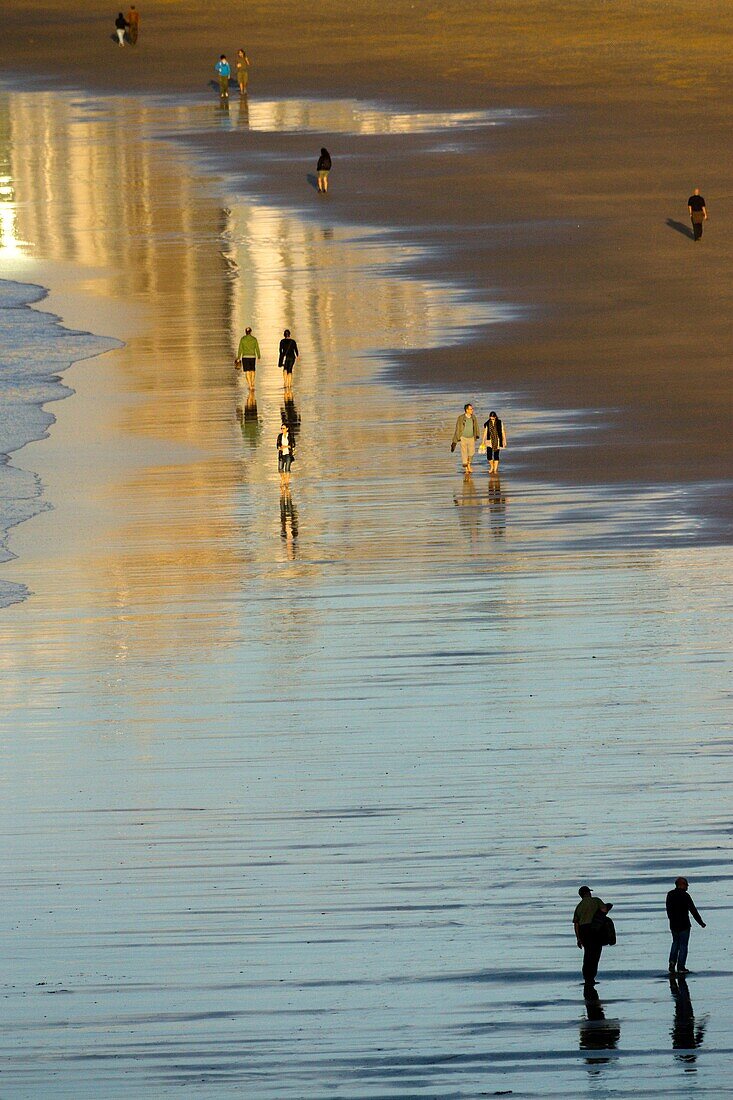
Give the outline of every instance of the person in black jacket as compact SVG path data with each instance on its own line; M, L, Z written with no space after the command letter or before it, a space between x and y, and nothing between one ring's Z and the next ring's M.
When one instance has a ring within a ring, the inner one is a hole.
M119 12L115 22L116 33L119 46L124 47L125 43L125 33L129 25L122 12Z
M317 163L317 183L318 191L324 194L328 192L328 176L332 166L330 154L326 148L322 146L320 156Z
M283 372L283 381L284 391L286 395L292 392L292 373L295 362L299 355L299 350L296 342L291 336L290 330L286 329L279 345L279 365Z
M706 926L688 893L688 879L679 876L675 881L675 888L667 893L666 900L666 907L672 938L672 945L669 958L669 971L684 974L689 972L686 967L689 939L691 928L690 913L702 928Z
M693 238L695 242L701 239L703 232L703 224L707 217L707 211L704 197L700 193L699 188L695 188L692 195L688 198L688 212L691 219L693 231Z

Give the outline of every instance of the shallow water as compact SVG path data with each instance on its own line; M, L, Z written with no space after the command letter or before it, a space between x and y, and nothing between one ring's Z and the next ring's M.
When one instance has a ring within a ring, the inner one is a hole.
M173 148L136 140L135 105L114 101L91 122L61 97L8 97L19 235L30 263L75 264L78 294L92 317L123 303L127 346L70 372L75 396L58 404L50 438L24 452L54 507L15 532L6 577L35 595L0 615L3 693L4 979L3 1086L10 1096L177 1096L182 1087L210 1096L721 1096L731 1052L730 705L730 551L684 547L696 534L686 511L639 489L557 489L542 482L537 457L550 424L511 395L471 394L481 412L497 403L511 435L500 482L481 469L466 483L446 445L462 395L417 393L380 383L381 357L408 341L458 340L474 326L510 321L441 284L403 278L400 254L379 234L358 234L255 204L193 174ZM619 942L602 960L599 1004L583 1002L570 918L580 880L614 903ZM709 928L693 931L688 988L669 988L664 893L682 872ZM253 323L263 348L255 408L233 376L231 355L244 323ZM283 412L300 433L291 494L279 494L273 442ZM293 403L285 404L273 352L286 323L300 342ZM53 202L37 183L36 164L68 156L70 178ZM105 196L123 196L110 221Z

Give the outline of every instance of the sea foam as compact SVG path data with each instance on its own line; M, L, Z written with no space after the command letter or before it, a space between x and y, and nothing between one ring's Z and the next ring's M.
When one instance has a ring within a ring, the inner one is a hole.
M47 291L40 286L0 280L0 562L13 557L7 545L9 530L52 504L43 498L43 487L37 475L21 466L9 457L28 443L46 436L55 418L45 406L49 403L69 396L73 391L61 382L60 375L74 362L97 355L119 345L119 341L65 328L55 315L28 307L44 299ZM0 608L16 602L29 594L23 586L0 579Z

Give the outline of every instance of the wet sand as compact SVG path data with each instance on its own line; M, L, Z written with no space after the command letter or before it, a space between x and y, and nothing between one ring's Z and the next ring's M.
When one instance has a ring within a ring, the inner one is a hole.
M387 236L244 199L231 183L196 174L175 142L139 141L160 115L143 100L84 102L12 95L4 103L11 124L17 244L11 274L51 286L48 309L127 342L124 348L66 372L75 396L57 404L52 434L14 458L40 475L53 508L15 531L7 579L29 586L34 596L0 615L3 690L4 982L3 1086L12 1096L176 1096L182 1087L210 1096L433 1096L720 1095L730 1057L731 973L729 631L730 556L725 547L697 547L696 517L670 508L670 493L632 486L560 485L537 474L531 451L557 424L514 391L504 395L512 443L498 481L479 467L467 482L447 448L456 397L383 377L381 351L422 340L428 350L492 321L488 304L429 278L405 277L404 254ZM583 1001L570 919L579 880L614 903L620 944L603 955L599 1004ZM687 990L667 981L664 892L685 871L709 929L694 930ZM299 430L291 495L279 493L273 445L284 403L273 348L286 321L302 347L289 417ZM264 347L255 410L235 380L230 359L239 333L251 319ZM37 166L68 158L63 190L50 199ZM496 396L490 384L474 394L481 412Z
M0 66L40 85L62 81L109 91L144 91L194 97L210 92L213 60L243 40L252 58L252 96L369 97L420 110L530 109L539 115L531 125L479 131L462 142L459 157L448 140L427 136L406 155L393 138L327 131L337 165L329 206L339 225L391 226L407 253L413 274L456 281L477 296L526 307L522 323L493 330L460 347L402 349L393 377L435 390L513 392L538 410L577 410L579 423L595 422L596 431L576 435L570 457L562 444L543 449L542 475L565 485L623 484L649 491L686 487L704 542L730 541L731 397L728 247L731 231L729 114L725 60L730 50L731 11L719 4L706 20L695 20L680 3L518 1L508 11L406 0L390 4L387 35L382 0L366 0L357 10L329 0L314 10L253 0L239 26L232 27L231 5L216 1L205 7L154 0L146 5L138 47L114 48L108 8L94 0L71 19L62 0L46 0L42 9L12 0L6 11ZM197 134L196 145L228 170L237 169L271 201L302 205L304 182L320 140L315 132L280 135ZM692 246L685 200L696 182L701 185L712 214L701 246ZM282 171L272 172L272 154L281 158Z

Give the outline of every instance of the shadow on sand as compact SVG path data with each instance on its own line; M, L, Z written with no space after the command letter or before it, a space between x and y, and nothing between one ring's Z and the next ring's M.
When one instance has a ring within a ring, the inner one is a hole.
M694 234L691 228L678 221L668 218L666 221L666 225L670 228L678 232L689 239L694 240Z
M318 185L317 176L309 172L306 177L308 183L313 189L318 190Z

